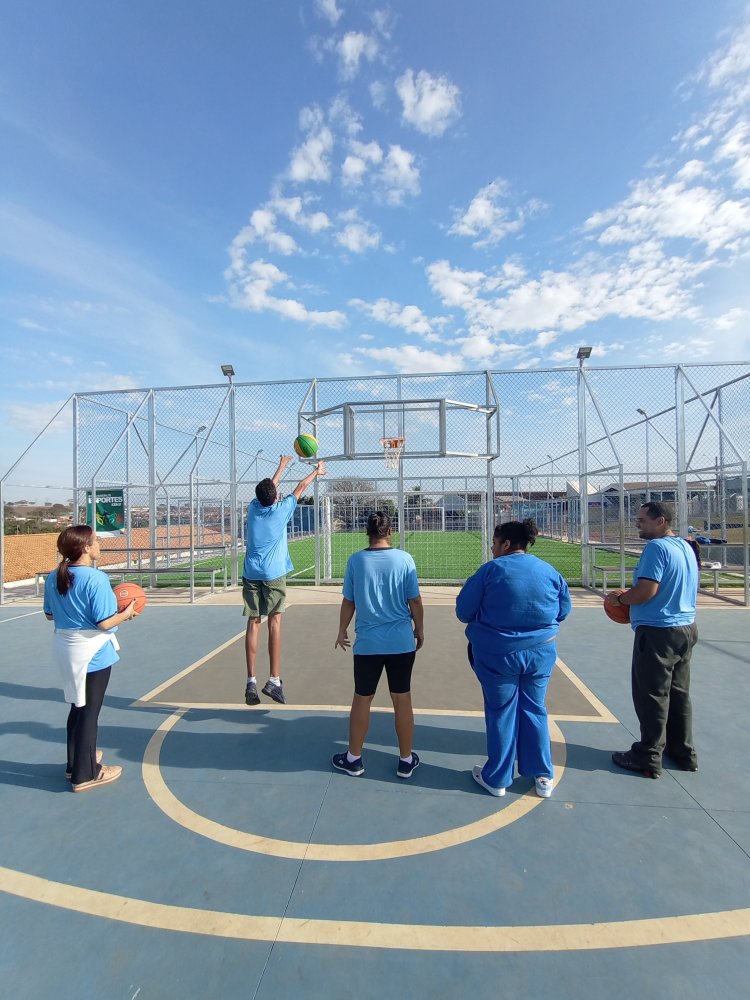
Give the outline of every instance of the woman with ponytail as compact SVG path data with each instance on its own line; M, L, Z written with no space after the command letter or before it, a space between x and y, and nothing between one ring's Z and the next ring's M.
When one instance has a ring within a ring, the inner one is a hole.
M45 580L44 613L55 625L54 656L61 673L65 698L71 705L67 723L67 776L74 792L81 792L118 780L122 770L119 766L103 765L97 747L98 719L113 664L118 661L117 626L134 615L135 601L122 612L117 613L117 603L107 575L93 567L100 554L99 543L92 528L87 525L75 525L65 529L57 538L57 548L62 558L58 567Z
M492 547L493 558L467 580L457 598L456 615L467 626L466 635L469 640L469 661L481 685L484 697L487 738L487 763L473 767L473 778L490 794L501 797L512 782L516 758L520 775L534 778L538 796L548 798L552 792L554 777L545 698L550 676L556 661L556 638L560 624L570 612L571 604L567 583L551 565L527 553L536 540L538 530L532 518L496 526Z

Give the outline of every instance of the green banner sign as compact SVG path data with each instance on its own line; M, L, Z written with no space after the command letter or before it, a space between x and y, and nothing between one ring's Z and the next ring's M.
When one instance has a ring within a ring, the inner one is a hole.
M97 534L105 537L123 534L125 527L123 490L96 490L96 518L94 523L91 509L92 501L91 492L87 491L86 502L86 523L93 527Z

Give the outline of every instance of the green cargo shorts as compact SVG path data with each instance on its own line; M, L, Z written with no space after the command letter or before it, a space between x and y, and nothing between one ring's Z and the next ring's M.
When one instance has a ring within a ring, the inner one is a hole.
M286 577L282 576L273 580L248 580L243 577L242 584L243 604L244 602L243 617L257 618L283 612L285 608L286 596Z

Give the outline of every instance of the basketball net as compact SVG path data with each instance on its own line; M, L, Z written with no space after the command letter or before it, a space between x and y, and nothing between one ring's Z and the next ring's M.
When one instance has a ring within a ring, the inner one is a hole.
M405 443L405 437L396 437L394 438L382 438L380 442L384 450L384 464L387 469L398 469L401 456Z

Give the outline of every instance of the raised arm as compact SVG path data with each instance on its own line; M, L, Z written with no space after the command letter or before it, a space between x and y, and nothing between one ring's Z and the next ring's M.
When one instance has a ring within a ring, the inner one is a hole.
M321 460L310 474L298 483L298 484L292 492L292 495L298 500L317 476L321 476L326 474L325 463Z
M280 458L278 467L272 478L274 485L278 487L281 476L286 468L293 460L293 456L285 455L281 455Z

